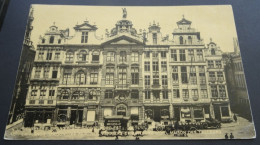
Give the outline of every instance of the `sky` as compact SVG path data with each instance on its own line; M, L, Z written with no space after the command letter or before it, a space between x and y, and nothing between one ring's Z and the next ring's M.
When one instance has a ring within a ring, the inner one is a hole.
M31 39L36 47L39 40L40 35L44 35L51 25L55 24L59 29L63 29L70 28L70 35L74 35L74 31L73 27L77 24L82 24L86 20L88 20L90 24L95 24L98 28L96 35L105 38L105 30L108 29L109 31L114 28L117 21L122 19L122 8L126 8L127 12L127 19L132 21L134 27L139 33L139 29L144 29L148 30L149 24L154 22L159 23L161 30L163 36L169 35L171 40L173 31L177 26L176 22L182 19L183 16L192 23L191 27L196 29L201 33L201 37L204 41L205 44L209 43L211 38L220 48L224 52L233 52L233 38L238 36L237 35L232 8L230 5L201 6L160 6L156 7L146 6L98 6L54 5L33 5L34 12L33 30L31 35Z

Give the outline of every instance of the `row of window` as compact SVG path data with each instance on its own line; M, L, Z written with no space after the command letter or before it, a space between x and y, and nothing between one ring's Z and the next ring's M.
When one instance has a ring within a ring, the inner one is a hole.
M87 73L85 73L85 72L81 70L77 72L74 77L74 84L80 85L84 85L87 84ZM70 70L65 70L63 76L62 80L62 84L68 85L66 84L72 84L73 80L72 79L72 71ZM93 70L90 74L90 84L94 84L92 85L98 84L98 70Z
M52 66L52 70L50 74L50 69L51 67L36 67L35 69L34 78L46 78L44 79L51 78L57 78L58 72L58 67L53 67ZM43 72L43 74L41 73ZM51 73L51 77L50 75ZM42 74L42 77L41 75Z
M213 85L209 87L211 88L211 94L213 98L219 98L217 97L225 98L226 96L226 89L225 85Z
M246 84L244 74L235 74L235 83L237 87L246 88Z
M242 62L236 62L238 63L234 63L234 67L235 71L243 71L243 69Z
M209 60L208 63L208 68L222 68L222 64L221 60L216 60L214 65L214 61L213 60Z
M203 50L201 49L197 49L196 51L196 57L195 55L194 51L195 52L193 49L188 49L187 51L183 49L184 50L179 50L179 52L177 55L177 50L171 50L171 61L175 62L176 61L192 61L190 62L197 61L203 61ZM188 52L188 58L186 58L186 52Z
M54 40L55 37L54 36L50 36L49 40L49 44L53 44L55 39ZM45 44L46 43L46 39L44 37L42 40L42 44ZM57 42L59 44L61 44L61 39L58 39Z
M108 52L106 57L106 61L109 62L115 62L115 52ZM127 60L127 56L125 51L121 51L123 52L120 52L119 58L119 62L126 62ZM137 52L132 52L131 55L131 61L134 62L139 62L139 53Z

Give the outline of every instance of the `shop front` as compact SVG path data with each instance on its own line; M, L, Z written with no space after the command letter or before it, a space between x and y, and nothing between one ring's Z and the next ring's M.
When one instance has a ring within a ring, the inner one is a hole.
M30 108L32 109L27 109L25 114L24 127L35 127L39 129L45 129L45 127L49 127L53 126L54 110L54 108L39 108L41 109L32 108L34 109Z
M128 117L126 117L122 115L117 115L113 116L106 116L104 117L105 121L104 120L104 125L107 131L108 130L124 130L124 131L128 129L129 125L128 126L128 122L130 118Z
M170 115L169 106L145 106L145 113L144 117L146 122L148 122L148 124L151 124L151 122L163 122L163 124L167 125L170 119Z

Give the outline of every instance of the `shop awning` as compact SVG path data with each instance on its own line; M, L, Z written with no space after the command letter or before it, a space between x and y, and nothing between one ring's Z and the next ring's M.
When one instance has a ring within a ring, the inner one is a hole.
M112 116L106 116L103 118L108 119L124 119L129 120L130 118L131 117L127 117L122 115L116 115Z

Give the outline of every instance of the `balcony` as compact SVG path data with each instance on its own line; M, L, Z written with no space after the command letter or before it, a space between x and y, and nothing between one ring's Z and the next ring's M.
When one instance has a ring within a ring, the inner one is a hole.
M159 83L155 83L151 86L154 88L160 88L161 85Z
M116 89L128 89L129 87L129 85L127 84L118 84L117 86L116 84Z
M212 102L226 102L230 100L226 97L213 97L211 98Z

